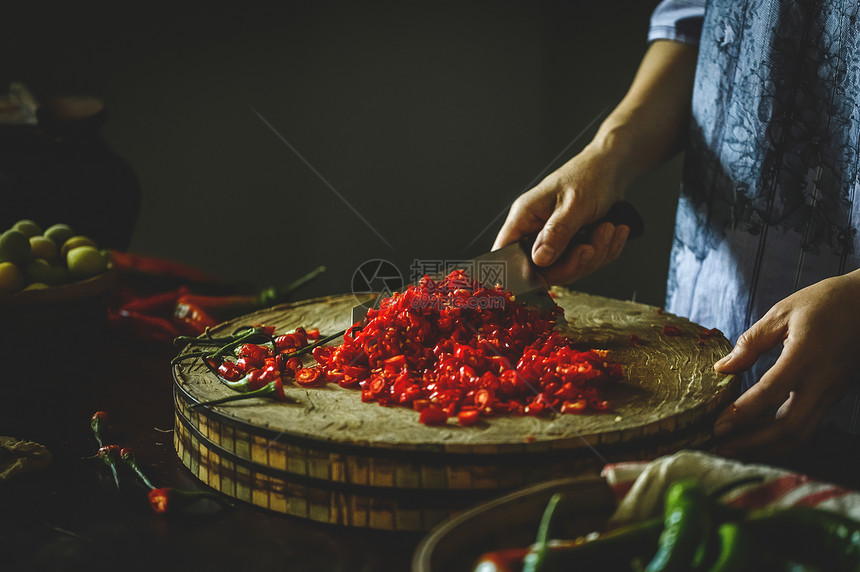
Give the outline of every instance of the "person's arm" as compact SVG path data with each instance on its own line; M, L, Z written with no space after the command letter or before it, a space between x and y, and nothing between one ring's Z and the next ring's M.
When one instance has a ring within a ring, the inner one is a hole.
M627 94L602 124L593 140L577 155L515 201L493 247L498 248L527 236L536 235L532 255L535 264L546 268L543 273L549 283L562 284L571 282L616 258L625 243L630 228L604 223L593 232L590 243L565 251L572 236L584 225L597 220L607 212L611 205L622 197L628 185L638 176L670 157L680 149L689 117L697 50L694 46L671 41L655 41L650 46Z

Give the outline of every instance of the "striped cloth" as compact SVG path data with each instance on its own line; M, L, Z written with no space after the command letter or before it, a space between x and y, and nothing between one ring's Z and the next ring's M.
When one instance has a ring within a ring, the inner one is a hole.
M804 506L820 508L860 520L860 493L835 485L815 480L803 475L764 465L745 464L698 451L682 451L673 455L662 457L652 462L625 462L606 465L601 473L615 493L618 507L610 522L612 528L662 515L664 494L670 484L681 479L693 479L700 483L706 491L714 490L725 484L749 477L760 476L763 482L741 486L722 497L722 503L749 510L773 506L777 507Z

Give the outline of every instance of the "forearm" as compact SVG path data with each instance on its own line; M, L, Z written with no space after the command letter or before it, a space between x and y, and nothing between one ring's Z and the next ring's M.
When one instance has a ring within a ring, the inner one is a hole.
M623 99L602 124L593 140L588 147L590 151L604 155L617 165L622 189L640 175L666 160L680 150L689 119L697 52L696 47L671 41L656 41L650 46L643 59L629 90Z

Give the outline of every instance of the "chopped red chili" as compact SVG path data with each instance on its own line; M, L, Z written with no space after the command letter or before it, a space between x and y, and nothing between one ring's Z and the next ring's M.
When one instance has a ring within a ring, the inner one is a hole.
M456 416L461 425L472 425L481 417L500 414L521 415L543 415L551 412L572 413L608 410L609 404L598 395L601 384L623 378L621 365L610 361L605 350L583 350L571 348L571 341L554 330L561 308L543 312L515 301L513 295L498 286L489 289L467 278L459 269L438 282L426 276L420 283L381 301L379 308L368 311L366 323L353 326L345 333L341 346L308 348L308 339L320 338L318 329L300 329L275 337L271 348L250 343L239 346L235 363L225 362L217 370L224 380L244 375L251 390L264 386L277 397L281 375L292 376L298 386L307 387L336 383L343 387L360 389L362 401L410 407L420 412L419 421L429 425L445 423L448 417ZM304 367L298 355L311 351L318 366Z
M682 330L678 326L671 324L664 325L662 330L664 335L669 336L676 337L682 335Z
M719 329L715 328L705 329L699 332L699 338L702 340L722 335L722 333Z
M311 387L321 385L324 381L321 368L317 367L311 368L302 368L295 372L295 380L297 384L303 387Z
M441 425L446 423L448 415L442 408L430 406L420 411L419 422L428 425Z
M455 271L439 282L426 277L418 284L383 300L378 308L368 312L366 325L351 328L340 347L314 350L314 356L329 382L362 387L362 399L386 405L399 403L423 412L428 406L453 415L465 406L472 407L482 416L503 413L537 415L559 410L563 399L575 398L585 388L597 388L601 383L622 378L620 366L607 360L605 352L594 350L581 351L570 348L570 341L553 330L560 310L542 312L516 302L511 294L498 287L488 288L468 279L463 271ZM569 384L560 396L554 396L565 384Z

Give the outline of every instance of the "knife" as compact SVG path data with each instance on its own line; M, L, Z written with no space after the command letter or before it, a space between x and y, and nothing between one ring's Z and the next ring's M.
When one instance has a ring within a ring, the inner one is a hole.
M492 287L499 283L504 289L512 292L518 301L542 309L552 308L555 304L547 290L547 285L532 260L531 253L534 237L528 237L494 251L483 254L465 263L451 266L446 273L463 266L472 279L476 279L487 287ZM583 227L573 236L566 251L580 244L587 243L596 227L605 222L610 222L616 225L624 224L630 227L629 239L636 238L644 233L644 222L633 205L625 201L619 201L612 205L606 215L599 220ZM365 320L368 310L373 307L377 307L383 296L379 295L373 299L354 307L351 314L352 324L356 324Z

